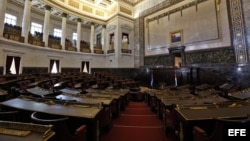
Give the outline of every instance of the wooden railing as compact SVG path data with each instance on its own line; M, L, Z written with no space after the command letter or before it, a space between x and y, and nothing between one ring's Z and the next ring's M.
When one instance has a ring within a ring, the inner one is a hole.
M80 44L80 51L83 52L87 53L91 53L90 47L88 43L84 41L81 41Z
M21 34L22 28L18 26L14 26L9 24L5 24L4 29L3 36L4 38L20 42L24 42L24 37L21 36Z
M65 46L65 50L72 51L77 51L77 48L73 46L71 41L67 39L66 38Z
M61 38L59 37L55 37L51 35L49 35L48 46L49 47L55 49L62 49L62 47L60 42Z
M116 51L113 49L109 49L111 50L107 50L107 54L114 53Z
M45 45L45 43L43 41L43 37L42 33L40 33L36 32L35 35L29 34L28 43L34 45L44 47Z
M94 48L94 53L99 54L104 54L104 50L103 52L102 47L101 45L96 45Z
M121 49L122 54L123 53L127 53L131 54L132 52L132 50L128 49Z

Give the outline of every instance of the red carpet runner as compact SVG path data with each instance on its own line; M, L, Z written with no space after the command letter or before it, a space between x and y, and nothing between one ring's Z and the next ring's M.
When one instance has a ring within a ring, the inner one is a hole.
M126 108L126 110L121 113L120 117L114 120L113 122L113 126L108 133L104 133L102 136L101 141L173 141L170 139L168 139L164 132L163 127L162 121L157 117L155 113L150 110L150 106L149 108L145 103L141 102L138 103L134 102L130 102Z

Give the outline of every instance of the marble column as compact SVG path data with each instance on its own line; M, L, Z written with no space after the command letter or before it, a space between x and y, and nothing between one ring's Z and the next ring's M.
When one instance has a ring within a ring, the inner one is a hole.
M77 22L77 51L80 52L80 48L81 38L81 25L82 27L81 23L81 19L78 19Z
M61 41L62 50L65 50L65 46L66 34L66 28L67 14L63 13L62 16L62 30L61 28L62 32Z
M102 28L102 49L106 51L107 50L106 47L107 47L106 40L106 25L103 25Z
M45 47L48 47L48 39L50 28L49 24L50 26L50 16L51 12L50 14L51 7L47 5L45 7L45 14L44 21L43 36L43 40L45 44Z
M90 46L91 52L94 52L94 38L95 34L93 33L95 33L94 29L95 31L94 23L91 23L91 28L90 41Z
M25 39L24 38L24 43L28 43L28 36L30 31L30 27L31 11L31 1L33 0L25 0L24 10L22 24L22 35Z
M4 23L5 14L7 5L7 0L1 0L0 3L0 38L3 37Z

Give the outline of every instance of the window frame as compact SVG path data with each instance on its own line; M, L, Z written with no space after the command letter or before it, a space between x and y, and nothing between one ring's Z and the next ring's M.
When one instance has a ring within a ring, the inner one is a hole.
M41 33L42 33L43 27L43 25L35 22L31 22L30 33L33 35L35 35L36 32ZM35 30L38 29L40 30ZM39 26L40 26L40 27L39 28Z
M57 37L61 38L62 36L62 30L58 28L54 28L53 32L53 36L56 37Z
M15 25L13 26L17 25L17 16L14 15L9 13L5 13L4 22L5 23L12 25ZM11 22L8 22L9 21Z

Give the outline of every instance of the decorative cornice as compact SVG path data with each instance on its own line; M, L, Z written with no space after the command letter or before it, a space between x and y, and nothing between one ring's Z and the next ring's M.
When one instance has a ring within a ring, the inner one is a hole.
M63 56L53 55L48 55L49 58L59 59L63 58Z
M107 31L110 31L108 32L115 30L116 26L117 25L109 25L107 29Z
M121 1L128 4L132 6L134 6L144 1L145 0L120 0ZM118 1L119 1L119 0L118 0Z
M16 50L4 48L3 51L4 52L13 53L20 56L26 53L24 52L22 52L18 50Z
M151 22L157 20L166 16L170 17L170 15L177 12L181 12L182 15L182 11L185 9L189 8L193 6L196 6L196 10L198 10L198 4L203 3L201 2L209 1L207 0L194 0L194 1L181 6L176 8L163 13L152 18L148 19L147 18L147 22Z
M132 31L133 28L129 25L127 24L123 24L120 26L122 30L123 29L124 29L128 31Z

